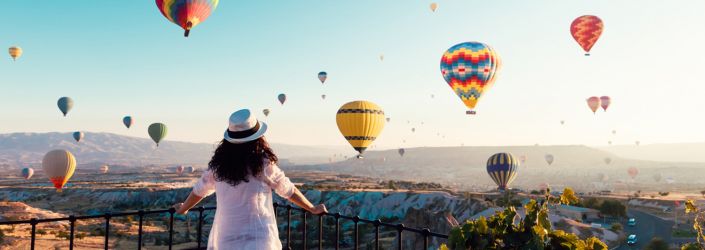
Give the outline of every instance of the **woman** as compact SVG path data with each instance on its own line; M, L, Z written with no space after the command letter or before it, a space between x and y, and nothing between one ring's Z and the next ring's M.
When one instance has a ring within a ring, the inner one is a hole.
M267 129L267 125L256 120L249 110L239 110L230 116L228 128L225 132L223 140L216 150L206 171L194 186L192 191L185 201L173 206L178 214L185 214L205 197L216 192L217 206L213 225L209 235L208 249L283 249L280 241L273 207L272 190L282 197L314 214L328 212L323 204L313 206L276 165L278 159L269 146L263 136Z

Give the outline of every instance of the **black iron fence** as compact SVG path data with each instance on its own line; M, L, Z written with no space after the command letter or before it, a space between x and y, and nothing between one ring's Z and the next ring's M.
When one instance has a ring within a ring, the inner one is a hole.
M392 224L383 222L379 219L374 220L364 219L357 216L346 216L339 213L329 214L312 215L302 208L274 203L275 215L279 208L285 209L286 217L286 228L284 249L292 249L292 211L297 211L301 217L301 248L296 249L309 249L307 234L308 230L307 219L309 215L318 217L318 236L315 242L319 249L323 249L324 216L334 218L335 230L334 248L340 250L341 220L348 220L354 223L352 235L353 241L353 249L358 249L360 245L359 227L362 222L374 226L374 231L375 238L374 242L367 242L373 244L374 249L380 249L380 228L386 228L396 230L396 241L397 249L403 249L404 232L412 233L423 238L423 249L428 249L430 238L434 237L443 239L447 239L448 235L432 232L426 228L421 229L417 228L407 227L402 224ZM34 250L38 223L44 223L64 221L69 221L69 249L73 250L76 226L76 220L105 219L104 249L108 249L110 236L110 224L111 218L134 216L138 216L137 250L141 250L143 243L143 225L146 215L169 213L167 249L172 249L173 243L175 208L165 210L142 210L134 212L108 213L100 215L82 216L70 216L66 218L36 219L17 221L0 221L0 225L31 224L30 250ZM216 207L201 207L194 208L198 214L197 233L197 249L205 249L203 235L203 226L205 219L204 212L208 210L215 210Z

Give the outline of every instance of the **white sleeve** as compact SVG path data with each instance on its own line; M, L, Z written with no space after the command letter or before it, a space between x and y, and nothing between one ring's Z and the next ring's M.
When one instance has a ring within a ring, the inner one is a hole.
M293 194L295 190L295 186L278 166L273 163L269 163L264 170L264 182L271 188L280 196L286 199L290 198Z
M195 195L197 195L201 197L205 197L210 195L214 193L215 191L215 184L216 182L213 174L211 170L208 170L203 173L201 177L194 185L192 191Z

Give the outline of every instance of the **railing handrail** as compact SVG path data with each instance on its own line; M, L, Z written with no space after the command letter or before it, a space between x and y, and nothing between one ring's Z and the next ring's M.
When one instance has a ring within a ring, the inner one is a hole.
M142 228L145 215L169 213L169 225L168 229L169 233L168 248L171 249L173 244L174 222L175 208L170 209L152 210L142 210L127 212L112 213L110 212L98 215L94 215L76 216L72 215L68 217L39 219L33 218L28 220L8 221L0 221L0 225L6 225L31 224L31 239L30 248L34 250L36 235L36 225L42 223L65 221L70 221L69 249L72 250L74 246L74 239L75 223L77 220L98 219L105 219L105 238L104 243L105 249L108 249L109 238L110 234L110 219L116 217L139 216L138 239L138 250L142 248ZM361 218L358 216L353 216L343 215L339 213L323 213L318 215L319 228L318 241L318 248L322 250L323 234L323 218L327 216L335 218L335 228L336 232L335 243L335 249L339 249L340 241L340 219L350 220L354 222L354 248L358 250L359 244L358 227L360 223L372 224L375 228L375 243L376 249L380 249L380 242L379 238L380 232L380 227L396 229L397 233L397 248L402 250L402 234L405 230L423 236L424 249L428 249L428 241L429 237L433 237L447 239L449 235L433 232L426 228L422 229L404 226L403 224L394 224L383 222L379 219L374 220ZM309 212L303 208L295 207L289 204L284 205L278 203L274 203L275 216L278 208L286 208L286 218L287 222L286 229L286 239L285 248L291 249L291 212L292 210L301 212L303 227L303 248L306 249L307 241L307 230L306 219ZM214 206L201 206L194 209L198 214L197 237L197 248L201 250L203 223L205 219L203 212L209 210L216 210Z

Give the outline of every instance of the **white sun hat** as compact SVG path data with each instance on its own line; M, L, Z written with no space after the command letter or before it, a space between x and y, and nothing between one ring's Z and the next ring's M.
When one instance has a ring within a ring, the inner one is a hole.
M262 137L265 133L267 129L267 124L259 121L252 115L249 109L241 109L231 114L228 127L224 134L224 139L229 142L235 144L240 144L256 140Z

